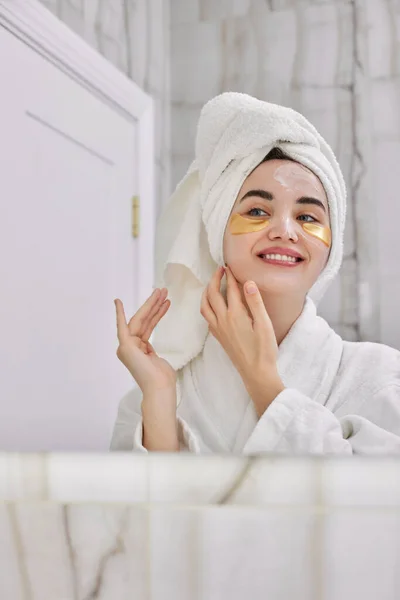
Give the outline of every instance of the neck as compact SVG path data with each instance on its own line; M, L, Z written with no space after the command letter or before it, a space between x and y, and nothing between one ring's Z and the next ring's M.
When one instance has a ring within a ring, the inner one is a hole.
M291 328L302 312L305 301L304 297L290 295L283 297L279 294L274 295L270 293L260 290L261 295L267 312L271 320L274 330L278 346L279 346L288 333ZM251 314L244 296L243 286L240 285L242 300L249 312L251 317Z

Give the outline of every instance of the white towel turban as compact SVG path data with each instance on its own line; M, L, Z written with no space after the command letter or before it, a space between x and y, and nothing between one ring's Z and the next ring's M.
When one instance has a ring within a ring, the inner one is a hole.
M171 306L156 328L152 341L156 351L176 369L180 369L202 351L208 332L208 324L199 311L202 293L217 267L225 264L223 253L223 237L230 213L243 182L250 173L265 157L273 147L280 147L284 153L307 167L318 176L327 194L332 234L332 244L327 264L308 294L317 303L338 271L342 262L346 204L346 189L342 173L331 148L304 116L289 108L262 101L242 93L227 92L215 97L203 106L198 124L195 151L195 159L161 213L157 223L155 253L155 287L167 287Z

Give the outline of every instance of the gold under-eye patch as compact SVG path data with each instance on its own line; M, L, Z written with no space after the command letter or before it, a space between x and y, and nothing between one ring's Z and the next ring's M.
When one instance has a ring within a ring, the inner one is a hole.
M237 213L236 213L231 216L230 221L230 231L233 235L259 231L265 228L269 223L269 219L263 219L251 217L244 217Z
M253 217L243 216L237 213L236 213L231 216L229 223L229 227L230 231L233 235L242 234L260 231L269 225L270 221L269 219L262 219ZM315 223L302 222L302 226L305 231L311 235L321 240L326 246L331 247L331 228Z
M324 226L314 223L304 222L302 225L303 229L315 237L321 240L327 247L331 247L331 231L329 227Z

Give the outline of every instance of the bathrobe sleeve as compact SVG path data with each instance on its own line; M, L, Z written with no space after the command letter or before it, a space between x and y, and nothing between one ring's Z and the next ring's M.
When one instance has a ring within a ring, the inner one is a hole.
M370 395L365 400L345 403L340 408L340 415L309 398L295 389L288 388L279 394L260 418L243 448L243 454L277 453L306 454L362 454L379 455L400 454L400 383L393 383ZM110 447L112 451L132 451L147 453L142 443L141 390L136 388L126 394L120 402L117 419L115 424ZM180 443L180 450L195 453L201 453L201 441L184 420L178 416L178 427Z
M136 387L128 392L120 401L117 418L114 427L110 447L110 451L134 451L142 453L148 453L147 449L143 446L143 424L141 410L142 394L140 388ZM177 417L178 421L178 433L180 444L180 451L187 451L197 453L200 451L198 441L183 418Z
M353 404L355 414L344 414L340 418L324 406L316 402L294 389L288 388L278 395L261 417L242 450L244 454L257 454L262 452L329 454L400 454L400 383L395 383L386 386L364 400L357 406Z

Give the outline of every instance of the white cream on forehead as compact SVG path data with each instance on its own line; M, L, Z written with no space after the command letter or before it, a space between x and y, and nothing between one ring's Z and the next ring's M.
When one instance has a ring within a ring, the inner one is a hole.
M277 168L274 173L273 178L289 191L294 191L299 192L303 191L305 184L311 185L320 194L320 189L315 180L315 175L303 166L303 165L291 163L285 163Z

